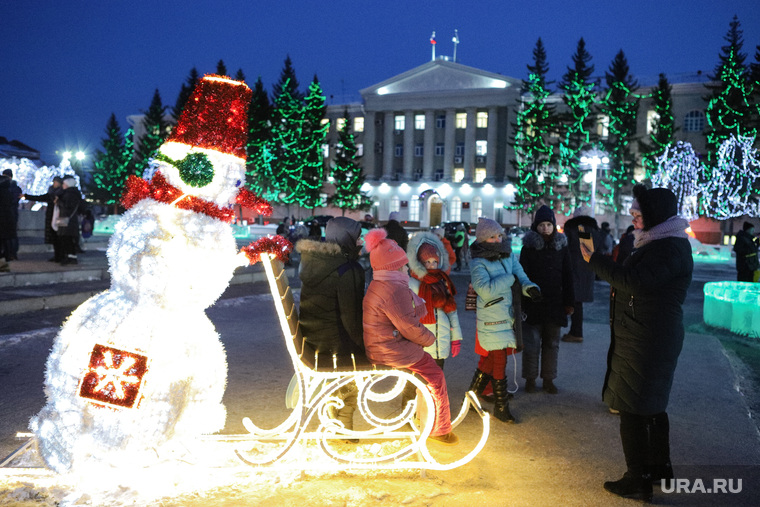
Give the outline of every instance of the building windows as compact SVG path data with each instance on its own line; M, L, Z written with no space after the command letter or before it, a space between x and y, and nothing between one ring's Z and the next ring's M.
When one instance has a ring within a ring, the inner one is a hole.
M658 122L659 122L660 116L655 110L648 110L646 118L647 124L646 131L648 135L652 134Z
M439 168L434 170L434 181L439 181L443 180L444 174L444 173L443 169Z
M424 130L425 128L425 115L423 114L418 114L414 116L415 129L418 130Z
M457 196L456 196L451 199L451 207L450 212L449 221L461 221L461 215L462 203L461 199Z
M461 182L464 178L464 169L462 168L455 168L454 171L454 182Z
M424 149L423 148L423 144L421 143L416 143L414 149L414 156L417 157L422 157Z
M419 221L419 213L420 203L419 199L413 197L409 202L409 221Z
M609 116L605 115L598 115L597 118L597 134L602 138L607 138L609 135Z
M364 117L358 117L354 118L354 132L363 132L364 130Z
M336 123L336 127L337 131L341 131L344 127L346 123L346 119L344 118L338 118Z
M390 208L390 212L399 212L400 210L400 198L396 195L394 195L391 199Z
M460 157L464 157L465 147L464 143L457 143L455 149L455 156Z
M396 115L394 119L394 129L397 131L401 131L405 130L405 116L403 115Z
M477 222L479 217L482 216L482 207L483 209L482 199L477 196L473 198L471 205L471 211L470 222L474 223Z
M698 110L693 110L686 114L684 121L684 131L689 132L703 132L705 125L705 116L703 112Z
M446 116L444 115L438 115L436 118L436 128L441 129L445 128L446 124Z
M486 169L484 168L476 168L475 171L474 178L474 182L477 183L481 183L485 180L486 176Z
M443 156L444 154L445 147L444 143L436 143L435 148L435 156Z
M465 129L467 125L467 117L466 113L456 113L455 122L455 127L458 129Z
M328 125L328 130L329 128L330 121L328 118L325 118L321 119L320 124L323 125L321 126Z
M476 117L476 127L479 128L487 128L488 126L488 113L486 112L477 112Z
M486 156L487 154L487 141L485 140L477 140L476 143L476 156Z
M396 144L395 146L394 153L395 157L402 157L403 155L403 144Z

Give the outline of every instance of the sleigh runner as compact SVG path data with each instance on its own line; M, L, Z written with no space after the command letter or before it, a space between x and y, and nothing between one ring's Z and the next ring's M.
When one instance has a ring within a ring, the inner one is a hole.
M424 381L408 372L370 363L366 357L353 354L346 356L319 354L305 340L301 332L296 305L282 262L269 255L262 255L261 259L273 297L276 311L295 372L294 408L288 418L276 428L269 430L258 428L248 417L243 420L244 427L251 434L221 437L225 439L262 442L273 441L281 445L262 454L257 446L239 447L235 452L242 462L255 467L275 466L282 461L289 461L286 456L297 447L312 445L318 447L324 457L340 468L363 469L430 469L443 470L455 468L471 461L484 446L489 434L489 415L482 409L476 396L471 391L467 391L458 416L451 421L453 429L463 421L472 407L481 418L483 431L475 447L463 457L450 463L441 463L431 456L427 446L435 415L433 398ZM361 429L348 430L334 416L334 411L344 406L339 391L355 386L358 396L358 407L354 417L363 423ZM399 397L408 382L417 389L417 397L399 411ZM363 445L351 446L340 445L345 440L372 444L370 453ZM307 463L298 463L306 468Z

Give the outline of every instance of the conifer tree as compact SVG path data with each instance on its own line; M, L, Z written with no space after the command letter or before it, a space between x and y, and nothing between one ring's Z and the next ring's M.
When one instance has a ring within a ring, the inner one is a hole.
M285 80L279 93L275 96L274 105L271 141L268 145L271 151L271 161L273 180L271 190L275 201L284 204L301 204L303 200L302 176L304 159L302 139L303 129L303 104L291 94L289 81Z
M590 63L592 57L586 49L585 40L581 38L577 45L576 51L572 58L574 66L568 67L559 85L563 93L563 100L569 110L561 117L562 127L559 158L561 174L567 177L571 195L575 196L579 202L590 202L590 189L584 191L581 184L583 174L579 165L582 151L595 147L596 137L591 131L596 120L595 113L596 95L595 84L589 80L595 68ZM563 201L559 209L565 212L569 211L570 201Z
M135 170L134 174L142 177L144 170L148 168L150 161L155 155L162 144L168 135L168 129L169 125L164 116L166 106L163 106L158 89L156 89L149 108L144 114L143 125L146 133L139 139L139 146L136 151L133 161Z
M633 183L634 170L637 164L636 154L632 148L636 133L637 114L640 100L635 94L639 83L632 77L625 53L621 49L613 60L605 77L607 89L601 107L608 119L608 136L600 142L609 159L608 171L605 178L599 180L597 187L601 194L601 199L597 199L615 214L616 220L622 205L622 197Z
M174 107L172 111L172 115L176 123L179 119L187 101L190 97L200 77L196 68L194 66L190 71L185 83L183 83Z
M321 195L324 182L324 164L323 147L329 123L323 121L326 109L326 100L316 74L309 86L308 93L304 100L303 119L303 131L300 137L302 145L303 162L302 179L302 197L299 202L303 206L311 208L326 204L321 202Z
M331 173L335 189L334 193L329 199L329 203L341 209L345 217L345 210L368 210L371 206L371 200L361 192L361 188L365 179L359 163L361 156L357 155L358 151L351 125L352 118L346 108L343 117L343 124L338 133L338 142L335 153L334 164Z
M753 87L749 77L749 70L745 64L746 56L742 51L743 45L743 35L738 18L734 16L724 40L728 43L721 47L720 61L710 79L718 84L709 84L705 86L713 93L705 99L709 101L706 111L707 127L705 132L708 148L708 160L714 164L717 159L717 152L721 145L733 135L737 138L756 135L758 131L750 126L753 117L757 112L757 108L752 106Z
M652 120L652 124L648 126L650 130L648 137L640 142L640 150L646 172L646 177L651 177L652 174L660 169L659 159L675 141L675 133L677 129L675 125L675 119L673 113L672 88L665 74L660 73L657 87L652 92L652 97L655 116Z
M223 60L221 59L220 59L217 64L216 74L220 76L228 76L227 68Z
M523 80L522 89L515 126L514 146L516 157L514 164L517 169L517 176L512 180L516 189L515 200L515 208L530 214L543 203L552 204L555 199L554 192L556 182L556 147L550 141L552 133L557 131L557 121L555 109L548 101L551 93L548 87L551 83L546 80L549 69L546 52L540 37L533 51L533 64L527 66L529 74L527 80Z
M236 73L234 78L235 80L245 82L245 75L242 69L238 69L238 70Z
M128 147L118 122L113 112L105 127L106 137L101 140L103 151L98 150L95 155L92 198L96 201L113 207L114 214L118 213L118 205L125 181L129 173L129 165L132 154Z
M291 96L298 101L302 100L303 96L299 90L300 85L296 77L296 73L289 55L287 55L280 76L279 80L275 85L273 94L275 98L280 94L285 86Z
M249 185L254 192L267 200L276 201L280 190L273 172L272 161L272 121L273 109L260 76L252 89L252 97L249 109L249 127L247 145L246 175Z

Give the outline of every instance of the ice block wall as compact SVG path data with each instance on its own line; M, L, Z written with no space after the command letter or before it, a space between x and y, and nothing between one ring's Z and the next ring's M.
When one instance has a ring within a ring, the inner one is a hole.
M760 284L747 282L733 282L723 281L706 283L704 287L703 319L706 324L730 330L731 332L754 338L760 338Z

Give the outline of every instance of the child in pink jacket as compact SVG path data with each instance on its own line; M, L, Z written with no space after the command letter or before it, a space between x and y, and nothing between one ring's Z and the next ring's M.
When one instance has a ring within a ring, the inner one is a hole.
M370 262L373 269L373 278L363 300L363 323L365 351L371 362L409 370L421 376L429 385L435 404L436 414L430 438L452 446L458 442L458 438L451 430L451 416L446 381L442 370L422 347L433 345L436 338L419 320L426 314L425 302L410 289L406 252L393 241L388 239L385 229L373 229L365 235L365 247L370 254Z

